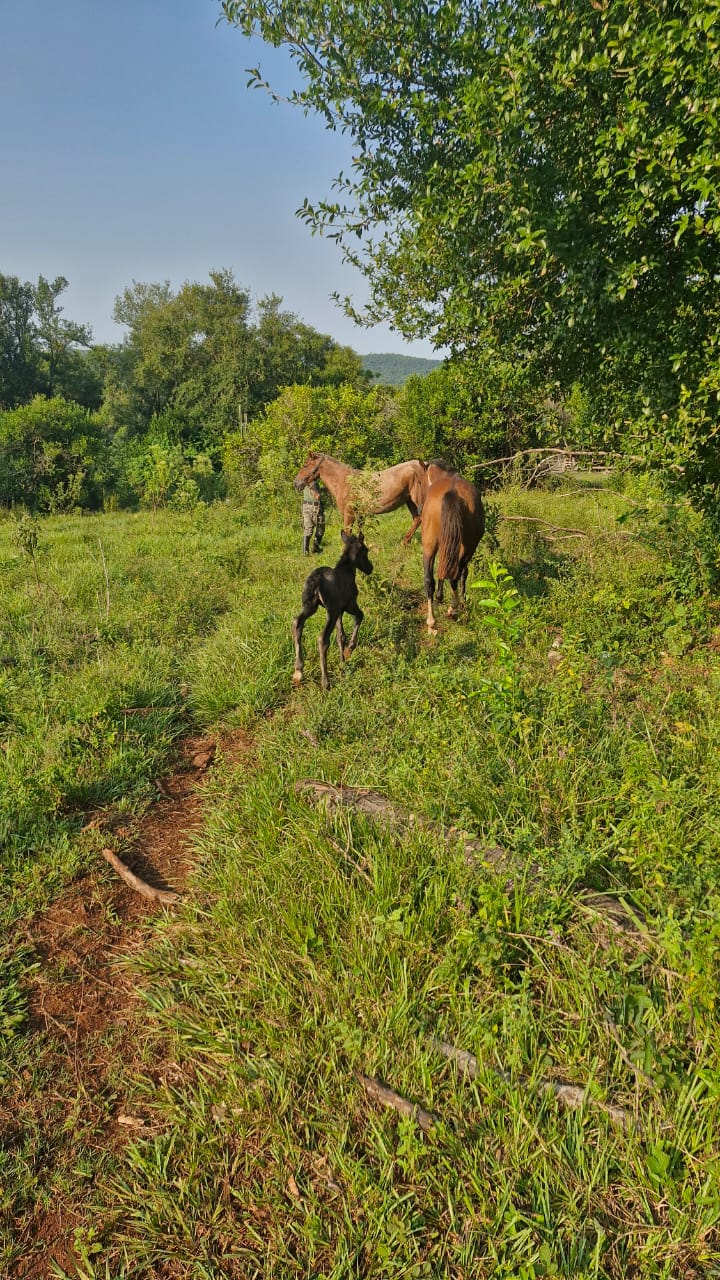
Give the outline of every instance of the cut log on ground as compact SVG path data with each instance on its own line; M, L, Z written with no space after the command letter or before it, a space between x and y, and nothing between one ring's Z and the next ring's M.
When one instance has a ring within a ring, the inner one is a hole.
M539 869L535 863L519 868L505 849L497 845L490 845L460 829L446 826L425 816L404 809L374 790L310 779L301 779L294 784L296 792L324 805L330 812L350 809L394 832L405 834L418 830L431 832L447 847L460 846L466 865L473 867L488 867L502 874L517 876L521 870L526 885L531 888L540 880ZM636 944L643 939L642 918L621 900L607 894L579 889L573 896L577 905L601 917L616 931L633 936ZM513 880L506 887L512 890Z
M629 908L624 901L601 892L585 891L580 891L576 898L578 905L590 913L600 915L605 922L618 931L625 934L642 936L644 932L644 921L642 915L634 909Z
M323 803L330 811L349 808L390 829L404 834L417 830L428 831L437 836L447 845L460 845L466 862L470 865L485 864L501 870L509 869L508 853L500 846L489 846L485 841L473 837L460 829L445 826L429 818L406 810L394 804L379 793L373 790L345 785L338 785L310 779L301 779L294 785L298 794L309 794L317 803Z

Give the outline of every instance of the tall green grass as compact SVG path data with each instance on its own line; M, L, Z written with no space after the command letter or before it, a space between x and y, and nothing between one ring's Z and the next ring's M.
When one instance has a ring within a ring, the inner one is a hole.
M419 549L401 550L402 516L376 521L369 533L376 572L360 589L366 617L357 651L343 669L330 651L331 691L320 692L315 640L321 619L306 627L306 680L294 691L289 626L307 565L283 522L238 528L230 511L156 520L157 540L142 577L156 644L126 643L145 673L164 663L164 683L128 686L116 675L119 701L150 687L169 709L162 729L142 724L159 759L185 721L241 723L252 730L253 753L239 764L221 760L209 783L191 901L158 922L154 944L132 962L147 998L147 1034L168 1044L166 1072L131 1071L124 1087L148 1129L98 1181L91 1242L84 1241L82 1276L231 1276L684 1277L720 1274L718 1157L719 755L717 611L687 537L669 536L662 509L645 494L506 492L492 501L500 518L480 551L466 616L433 640L424 633ZM419 828L401 837L350 813L331 816L299 796L293 784L307 776L378 789L399 805L506 849L503 870L465 862L459 845ZM439 1117L431 1133L368 1100L359 1077L374 1074ZM582 1084L592 1098L624 1108L633 1121L623 1133L599 1106L566 1113L539 1085L549 1078ZM213 585L217 607L200 631L182 631L176 599L193 578ZM642 922L636 932L621 932L583 898L588 889L622 898ZM436 1037L474 1053L479 1077L469 1083L432 1048ZM108 567L120 562L123 521L100 527ZM68 574L85 524L56 522L44 536L68 538ZM518 604L502 613L504 580L491 564L508 568ZM159 566L166 540L185 549L182 564ZM114 803L143 802L140 783L126 788ZM681 533L693 518L682 510L673 514ZM151 542L150 519L135 526ZM25 569L24 596L36 595Z
M174 741L194 723L210 723L229 708L250 718L272 702L274 685L269 666L253 692L239 676L245 651L264 646L265 620L259 603L266 592L270 558L258 563L241 515L222 505L190 515L121 515L43 520L34 564L18 543L12 519L0 523L0 575L4 597L0 623L0 918L6 924L46 900L83 868L93 851L80 834L95 809L113 805L138 813L153 795L153 780L171 757ZM253 627L237 626L249 605L253 608Z

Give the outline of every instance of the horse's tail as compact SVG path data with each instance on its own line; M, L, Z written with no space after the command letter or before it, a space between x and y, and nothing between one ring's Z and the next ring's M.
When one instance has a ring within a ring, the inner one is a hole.
M462 501L455 489L450 489L443 495L440 516L440 529L438 553L437 576L439 580L457 581L460 574L460 565L463 549Z

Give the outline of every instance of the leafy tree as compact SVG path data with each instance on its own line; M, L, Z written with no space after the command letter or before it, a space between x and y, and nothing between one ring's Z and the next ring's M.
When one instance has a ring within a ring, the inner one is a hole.
M67 400L71 400L92 411L100 410L103 402L105 378L108 364L107 357L108 347L103 344L96 344L85 350L70 349L66 352L60 372L57 377L58 394Z
M128 336L117 353L106 384L106 404L113 421L136 432L145 432L153 419L174 407L181 409L187 438L191 439L202 426L193 410L201 397L203 379L208 369L208 328L216 335L222 311L229 333L231 350L215 375L232 384L236 401L238 373L235 359L238 343L247 333L249 298L231 279L215 273L211 286L185 285L178 295L173 294L169 282L158 284L133 283L115 302L114 320L129 327Z
M302 210L312 227L337 238L347 258L367 273L371 290L370 317L389 316L405 335L427 334L456 354L497 353L522 362L538 384L569 386L580 378L604 400L611 385L624 384L620 415L633 418L637 440L658 444L658 456L683 466L688 483L715 484L720 480L720 452L714 448L720 389L720 0L476 0L443 0L430 6L403 0L392 6L369 0L350 6L332 0L223 0L224 16L248 34L259 34L276 47L287 43L301 71L302 86L290 97L354 138L353 170L338 179L336 197Z
M64 318L58 300L68 283L62 276L50 282L40 275L37 285L21 283L17 277L0 275L0 408L11 408L30 401L37 393L52 396L58 394L92 409L98 408L102 397L102 381L86 349L90 347L91 333L89 327Z
M344 383L360 388L370 386L372 379L370 372L363 367L362 360L351 347L339 345L324 335L314 334L314 340L318 349L318 355L314 370L311 375L313 385L338 387Z
M529 385L522 366L499 359L478 359L472 362L444 365L424 376L412 375L398 392L394 428L397 451L402 456L418 456L426 460L442 456L461 469L471 469L479 461L508 455L536 444L545 412L542 395Z
M281 310L282 299L274 294L260 300L257 309L256 335L258 354L258 378L252 398L257 406L263 406L275 399L282 387L298 384L337 386L345 382L357 385L369 381L365 378L360 357L349 347L339 345L330 337L320 333L301 321L293 313Z
M153 510L168 506L181 510L192 510L203 500L211 500L219 495L218 479L210 458L201 453L191 457L177 444L158 441L132 449L126 459L126 481L129 485L134 503Z
M63 309L58 302L59 296L68 286L68 282L62 275L49 282L41 274L34 292L34 309L36 314L35 337L41 356L47 394L51 398L55 395L64 372L68 371L78 347L89 347L91 343L91 331L89 327L63 318Z
M106 404L109 417L117 424L143 434L149 430L178 442L216 450L226 433L260 412L285 383L335 381L347 376L362 379L361 363L354 353L303 324L294 314L281 310L281 299L273 295L260 301L254 310L248 291L237 285L230 271L217 271L210 274L210 284L187 283L174 295L168 285L142 285L135 283L117 301L114 318L129 327L128 337L112 358L106 384Z
M33 315L35 304L33 285L21 282L17 276L0 275L0 408L11 408L32 396L37 384L37 354L34 343Z

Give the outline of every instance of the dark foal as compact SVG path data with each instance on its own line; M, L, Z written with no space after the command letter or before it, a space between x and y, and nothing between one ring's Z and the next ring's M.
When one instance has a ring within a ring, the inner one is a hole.
M341 660L345 660L355 648L360 625L364 616L357 602L356 570L369 576L373 569L362 534L349 536L344 530L340 533L345 548L334 568L322 566L310 572L304 584L302 598L302 611L294 618L292 631L295 644L295 668L292 682L300 684L303 672L302 635L305 622L323 604L327 613L327 620L318 640L322 686L326 691L330 687L327 672L327 655L332 629L336 631ZM355 625L348 644L343 629L342 621L344 612L353 616Z

